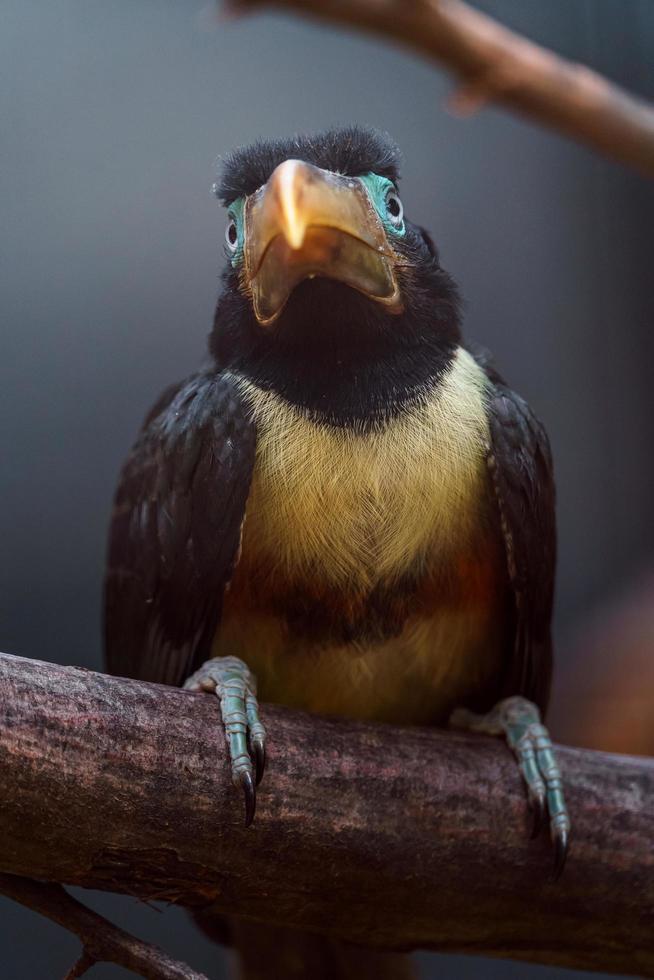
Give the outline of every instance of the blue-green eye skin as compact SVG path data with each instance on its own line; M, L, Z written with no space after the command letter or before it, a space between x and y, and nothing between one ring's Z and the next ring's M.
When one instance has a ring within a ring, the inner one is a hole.
M225 230L225 252L233 267L236 267L242 261L243 255L244 233L244 208L245 198L239 198L229 207L227 215L227 222Z
M365 187L372 202L387 232L397 237L403 237L406 233L406 229L402 204L395 186L391 180L373 173L369 173L359 178Z

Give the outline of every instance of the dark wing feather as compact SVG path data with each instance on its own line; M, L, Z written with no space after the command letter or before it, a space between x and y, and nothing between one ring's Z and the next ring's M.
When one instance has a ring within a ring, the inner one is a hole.
M107 669L114 674L178 685L210 654L212 640L220 618L223 593L235 564L254 461L255 431L231 378L220 375L200 374L165 392L149 414L122 471L111 520L105 590L104 626Z
M511 619L513 636L503 687L503 696L519 694L535 702L545 712L549 695L552 667L551 625L556 556L555 493L551 452L546 432L525 401L508 387L490 364L485 353L474 351L491 381L488 405L491 439L488 462L505 548L512 599Z

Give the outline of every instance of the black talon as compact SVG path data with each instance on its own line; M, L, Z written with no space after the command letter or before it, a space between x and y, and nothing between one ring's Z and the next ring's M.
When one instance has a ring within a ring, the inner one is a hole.
M253 820L256 808L256 788L252 776L249 772L245 771L240 773L240 782L244 792L245 802L245 828L249 827Z
M556 835L554 839L554 854L553 877L553 881L557 881L560 877L564 869L568 852L568 832L565 830L561 830Z
M259 740L255 740L253 743L253 749L255 758L256 776L256 785L259 785L263 777L266 764L266 755L265 744Z
M530 831L530 839L534 839L539 836L544 822L546 808L545 803L545 797L538 795L530 795L529 804L532 819Z

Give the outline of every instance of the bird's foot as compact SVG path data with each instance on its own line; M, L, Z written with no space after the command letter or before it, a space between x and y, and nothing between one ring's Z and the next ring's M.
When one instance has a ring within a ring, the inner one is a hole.
M256 788L263 776L266 758L266 731L259 717L259 709L256 693L256 680L245 663L237 657L216 657L207 661L185 682L184 689L196 692L203 691L216 694L219 699L225 733L230 755L232 779L235 786L243 788L245 800L245 826L249 827L254 817L256 806Z
M538 836L547 811L549 816L550 834L554 847L554 880L558 879L563 871L568 851L570 828L570 820L563 792L561 775L548 731L542 723L538 707L523 697L515 696L500 701L487 715L479 715L465 709L456 709L449 720L451 727L492 735L503 735L515 755L527 787L528 801L533 817L531 838Z

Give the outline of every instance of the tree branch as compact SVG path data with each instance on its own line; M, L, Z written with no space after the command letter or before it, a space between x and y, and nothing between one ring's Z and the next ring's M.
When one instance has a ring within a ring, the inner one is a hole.
M452 101L452 109L469 115L491 99L524 114L650 176L654 176L654 110L645 102L630 95L587 67L570 62L524 38L459 0L231 0L227 9L244 12L263 7L277 7L379 34L390 40L404 44L451 70L462 82Z
M206 976L171 958L156 946L139 940L80 903L65 891L60 885L38 882L8 874L0 874L0 892L31 909L47 917L77 935L83 943L82 954L66 976L65 980L73 980L84 975L96 962L111 962L117 964L149 980L209 980Z
M550 883L551 854L546 839L527 841L524 794L513 758L499 740L417 728L399 728L318 718L266 705L262 714L270 734L269 770L260 789L257 816L250 830L243 829L242 800L230 783L217 699L0 654L0 776L4 802L0 810L0 868L10 873L177 902L195 909L210 904L233 915L327 934L373 947L399 949L428 948L516 958L580 968L654 976L654 761L562 748L558 750L573 822L572 852L562 882Z

